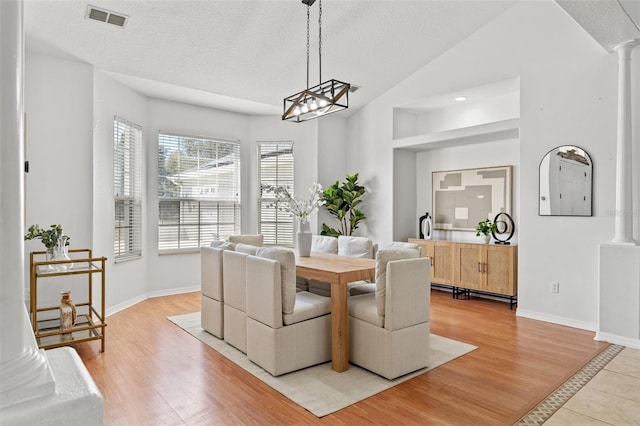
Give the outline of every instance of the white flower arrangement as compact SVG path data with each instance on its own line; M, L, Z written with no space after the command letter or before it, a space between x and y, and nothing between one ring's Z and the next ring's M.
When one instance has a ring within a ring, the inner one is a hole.
M279 210L288 212L297 217L300 223L307 223L311 214L321 206L325 204L323 197L323 191L322 186L316 182L309 188L310 199L302 199L291 194L288 187L277 187L270 185L263 185L262 187L264 192L275 194L276 201L276 205Z

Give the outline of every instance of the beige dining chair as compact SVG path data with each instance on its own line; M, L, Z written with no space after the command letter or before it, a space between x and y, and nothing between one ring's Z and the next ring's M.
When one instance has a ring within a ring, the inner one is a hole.
M274 376L276 376L331 360L331 302L329 298L306 292L296 292L295 283L295 256L292 251L281 248L266 247L259 250L256 256L248 256L247 261L247 358Z
M415 250L418 256L410 256L413 257L422 257L422 248L414 243L391 241L382 241L380 242L374 243L374 258L377 258L377 252L380 250ZM351 283L348 287L349 295L353 296L354 295L370 293L375 292L376 286L376 282L371 282L359 281L361 282Z
M261 247L264 245L264 239L263 234L242 234L238 235L232 235L227 238L228 241L237 244L239 243Z
M247 342L246 329L247 325L246 302L247 287L246 272L246 263L248 254L240 251L227 251L223 253L223 280L224 284L223 288L224 298L224 340L246 354ZM242 249L243 244L239 244L235 247ZM254 246L243 245L246 247L252 247Z
M223 282L222 272L223 270L223 250L234 250L234 244L220 241L212 242L212 247L201 247L200 251L201 269L201 327L206 331L221 339L224 338L224 305Z
M399 258L409 255L390 251L378 251L378 260L384 263L377 280L377 288L375 293L364 294L350 297L348 306L349 314L349 360L353 363L391 380L429 365L430 311L430 261L426 258Z
M334 254L338 254L338 239L330 236L314 235L312 239L312 252L316 252ZM329 283L312 279L307 280L308 291L312 293L327 297L331 297L331 288Z

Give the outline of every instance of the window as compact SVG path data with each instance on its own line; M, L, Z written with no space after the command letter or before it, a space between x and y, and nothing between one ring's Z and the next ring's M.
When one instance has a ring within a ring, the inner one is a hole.
M140 126L118 117L114 117L114 199L115 209L114 260L119 260L140 257L142 253L142 181L141 177L142 167L142 130Z
M294 194L294 167L293 142L258 142L258 180L260 191L258 203L259 217L258 230L264 237L265 245L293 246L293 219L292 214L276 209L274 193L262 192L263 185L270 185L276 187L285 187L289 189L290 193Z
M161 252L188 249L196 249L203 245L209 245L212 240L220 240L240 232L240 143L213 139L172 134L160 134L158 148L158 177L159 213L158 248Z

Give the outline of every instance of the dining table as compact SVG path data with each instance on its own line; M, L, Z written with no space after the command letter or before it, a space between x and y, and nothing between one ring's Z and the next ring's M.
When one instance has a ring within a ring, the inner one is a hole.
M313 279L330 283L331 289L331 341L332 369L337 372L343 372L348 370L349 356L348 315L348 306L347 283L363 280L375 280L375 260L371 259L316 252L311 251L310 256L296 256L296 274L309 279Z

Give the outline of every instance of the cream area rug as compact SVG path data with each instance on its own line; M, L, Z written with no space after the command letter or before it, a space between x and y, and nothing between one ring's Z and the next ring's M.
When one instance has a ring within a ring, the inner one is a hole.
M245 354L202 329L200 321L200 312L173 316L168 319L201 341L217 351L285 396L320 418L376 394L461 356L477 348L475 346L432 334L430 341L430 352L431 366L393 380L389 380L351 364L346 372L338 373L332 370L330 362L275 377L250 361Z

